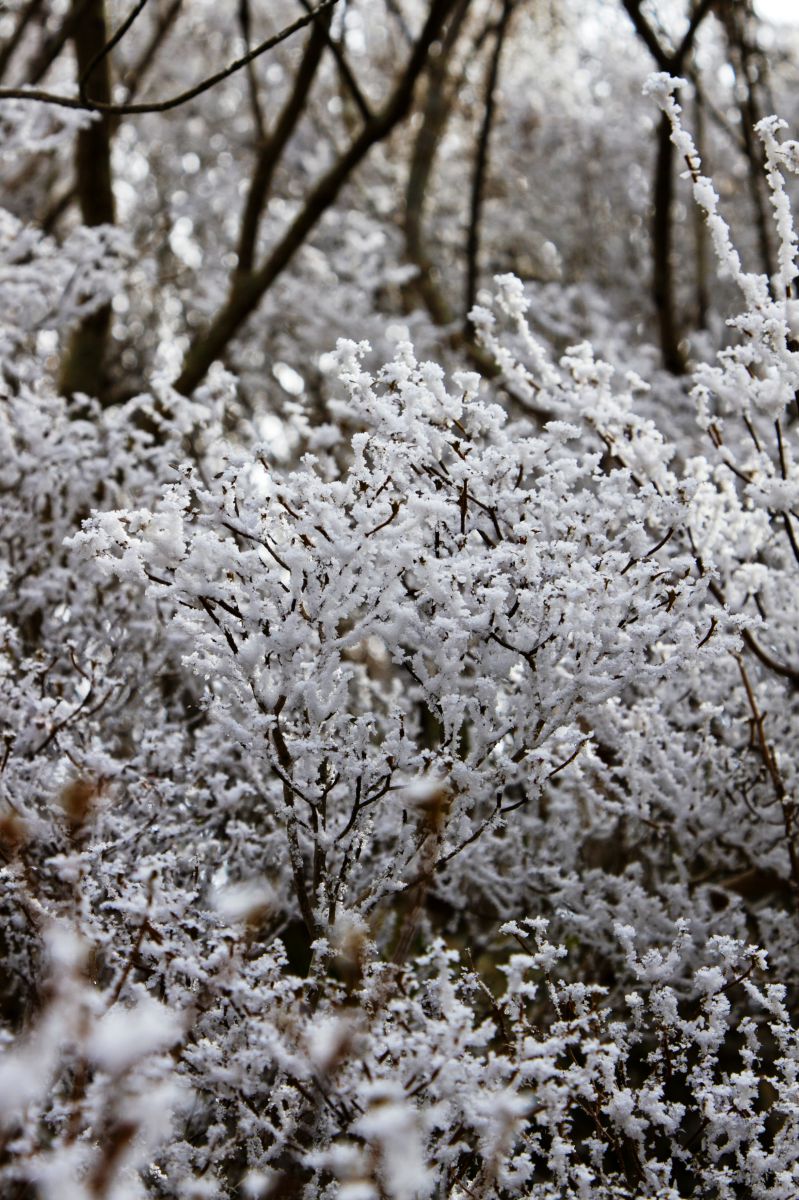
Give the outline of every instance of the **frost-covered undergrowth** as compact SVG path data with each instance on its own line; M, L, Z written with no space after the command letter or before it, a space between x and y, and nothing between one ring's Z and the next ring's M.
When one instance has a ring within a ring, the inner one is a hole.
M797 993L796 685L799 681L795 245L782 178L799 160L773 120L762 127L782 253L775 283L743 273L664 78L653 87L671 117L723 265L740 284L745 303L732 348L695 372L702 446L673 445L635 406L645 381L616 373L579 345L555 364L528 331L522 285L505 276L474 319L516 399L555 415L545 426L507 418L500 385L417 361L408 345L376 377L363 369L363 345L339 344L340 395L323 427L294 416L297 464L281 466L264 445L227 445L220 430L236 388L222 373L190 402L159 382L152 395L101 412L54 396L40 327L67 328L77 315L53 282L83 269L101 304L113 290L121 252L99 240L59 253L9 220L3 228L4 366L0 412L2 533L1 637L0 1189L10 1197L258 1196L427 1197L793 1197L799 1185L799 1048L789 1009Z

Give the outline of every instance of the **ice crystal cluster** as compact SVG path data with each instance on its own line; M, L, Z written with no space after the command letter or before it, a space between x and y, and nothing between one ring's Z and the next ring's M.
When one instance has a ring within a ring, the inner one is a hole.
M156 378L150 393L104 409L55 394L42 327L65 327L115 294L126 249L95 231L60 248L4 215L0 227L3 376L0 394L0 960L0 1194L49 1200L293 1196L347 1200L712 1198L793 1199L799 1190L799 1043L791 1008L798 992L799 840L796 792L799 577L796 245L785 183L799 156L774 119L760 125L780 249L778 279L745 274L679 113L673 81L658 75L650 88L667 113L722 264L743 296L727 350L694 371L699 428L691 449L672 439L655 389L576 344L556 362L529 333L523 285L503 275L472 318L501 375L447 374L404 344L379 372L368 370L365 343L339 342L337 396L323 425L295 406L291 464L264 438L226 435L236 382L219 370L189 401Z

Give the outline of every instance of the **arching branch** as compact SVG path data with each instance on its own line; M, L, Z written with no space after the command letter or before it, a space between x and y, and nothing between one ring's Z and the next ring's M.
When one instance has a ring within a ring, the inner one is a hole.
M0 99L15 99L48 104L86 111L92 111L117 115L129 115L165 112L184 105L244 68L255 59L284 41L316 19L317 15L336 4L339 0L321 0L311 14L307 14L258 45L246 54L193 87L165 100L146 103L114 104L97 95L75 98L30 88L0 88Z
M438 37L456 0L432 0L427 19L399 81L384 106L363 129L313 189L299 213L261 267L240 279L228 299L208 328L197 337L188 351L181 374L175 384L177 390L188 395L199 385L211 365L222 353L257 307L268 290L289 264L321 217L335 201L341 189L374 145L383 140L406 115L410 107L416 83L425 65L430 47Z

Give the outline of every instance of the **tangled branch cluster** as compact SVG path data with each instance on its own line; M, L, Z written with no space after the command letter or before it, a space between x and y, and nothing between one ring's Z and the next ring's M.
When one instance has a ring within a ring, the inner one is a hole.
M157 380L151 394L105 410L60 399L49 385L37 313L64 325L112 293L123 251L94 237L57 261L58 279L80 275L81 287L54 309L53 248L9 222L2 229L5 368L0 416L3 552L0 597L0 876L0 1187L12 1197L264 1196L419 1197L749 1197L788 1200L799 1185L799 1047L790 1009L797 987L796 683L799 676L797 625L795 247L783 178L799 158L773 121L761 127L782 248L780 297L742 270L678 113L671 80L654 82L722 258L745 295L733 346L696 373L695 392L708 453L687 458L636 408L645 384L610 369L583 344L553 363L529 333L521 284L504 276L471 319L526 417L512 417L496 402L500 383L418 362L407 344L376 376L365 368L365 344L338 344L339 397L323 426L295 413L298 466L282 466L267 444L231 445L222 434L236 385L221 371L190 401Z

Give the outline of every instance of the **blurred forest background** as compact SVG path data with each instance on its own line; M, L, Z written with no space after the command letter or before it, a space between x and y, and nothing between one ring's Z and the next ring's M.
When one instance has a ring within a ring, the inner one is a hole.
M9 133L1 166L6 209L62 242L79 226L116 226L130 284L84 321L67 346L44 330L40 350L57 358L62 387L112 403L142 390L153 372L164 372L190 393L218 358L241 379L243 401L278 451L291 453L280 414L299 402L324 423L329 353L340 335L369 339L379 363L405 338L443 364L480 358L467 315L479 292L496 273L515 272L530 292L535 330L558 350L585 336L610 360L666 372L663 387L679 411L680 378L691 360L723 344L730 301L664 122L641 87L653 69L685 77L686 120L718 189L746 268L774 275L776 246L755 123L775 111L795 127L799 102L799 16L793 4L769 0L449 0L338 0L313 18L308 0L293 7L252 0L138 0L16 0L0 12L0 79L6 96L30 88L109 107L88 125L82 109L10 100L2 112ZM299 19L306 25L216 84L210 78ZM31 152L18 155L24 122Z

